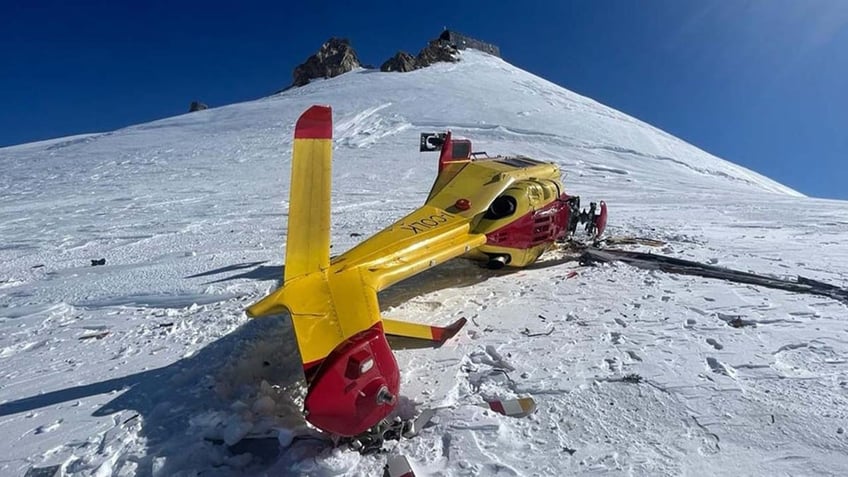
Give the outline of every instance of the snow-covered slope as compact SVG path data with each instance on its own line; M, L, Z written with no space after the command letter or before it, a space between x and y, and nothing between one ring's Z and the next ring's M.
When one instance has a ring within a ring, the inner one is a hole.
M267 98L117 130L0 149L0 431L0 475L22 475L31 467L61 466L65 475L379 475L386 458L327 449L317 441L301 440L283 449L273 441L238 442L246 432L303 428L299 364L286 318L249 321L241 310L276 285L281 273L293 122L311 103L334 106L335 128L333 250L341 252L422 202L433 180L436 157L417 152L417 133L447 129L473 139L476 150L527 155L561 164L569 192L610 204L609 234L653 237L667 242L663 253L782 276L800 274L844 286L848 277L848 203L809 199L758 174L715 157L635 119L488 56L468 50L461 61L404 74L358 71ZM541 267L493 275L472 263L453 261L380 294L385 314L438 324L468 316L469 327L440 350L399 350L405 400L400 409L407 417L424 405L449 405L434 428L392 450L410 455L419 471L444 475L565 475L569 474L706 475L844 474L848 468L848 336L845 306L828 299L615 266L585 268L554 254ZM492 396L535 395L540 410L528 420L510 420L467 404ZM620 380L631 373L644 379L639 385ZM737 317L754 326L728 326ZM93 268L89 260L101 258L107 263Z

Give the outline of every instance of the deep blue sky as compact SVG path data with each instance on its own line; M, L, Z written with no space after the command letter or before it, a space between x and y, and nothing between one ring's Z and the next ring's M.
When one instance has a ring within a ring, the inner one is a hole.
M493 1L425 2L376 1L366 5L348 1L203 2L190 0L27 2L0 0L0 146L79 133L105 131L185 112L192 98L217 106L264 96L290 84L292 68L307 58L330 36L349 37L363 62L378 65L400 48L415 53L446 27L498 44L506 61L650 123L719 156L748 167L815 197L848 198L848 0L614 0L497 2Z

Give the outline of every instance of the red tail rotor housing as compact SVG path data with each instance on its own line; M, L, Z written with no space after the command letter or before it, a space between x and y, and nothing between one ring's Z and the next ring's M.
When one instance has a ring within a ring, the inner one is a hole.
M323 362L310 383L304 405L307 420L320 429L341 436L354 436L364 432L378 423L392 412L396 406L400 380L398 365L383 332L382 323L378 322L370 328L354 335L337 346Z

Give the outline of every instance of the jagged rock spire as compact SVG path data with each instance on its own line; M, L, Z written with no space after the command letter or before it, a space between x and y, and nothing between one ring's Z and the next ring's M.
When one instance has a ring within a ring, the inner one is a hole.
M308 84L310 80L317 78L329 78L337 76L362 66L355 51L347 39L339 38L331 38L321 46L317 53L309 57L305 62L294 69L293 76L293 86L301 86Z

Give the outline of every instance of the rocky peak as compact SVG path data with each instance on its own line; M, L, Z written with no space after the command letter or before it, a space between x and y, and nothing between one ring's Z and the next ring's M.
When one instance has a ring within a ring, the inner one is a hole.
M396 54L381 65L380 70L384 72L408 72L419 68L415 57L408 53L403 51L398 51Z
M308 84L310 80L317 78L329 78L337 76L352 70L361 66L360 62L355 51L347 39L331 38L322 45L317 53L309 57L305 62L294 69L293 76L293 86L301 86Z
M198 101L192 101L189 108L189 112L193 112L200 111L208 109L208 105L202 102Z
M403 51L399 51L381 65L380 70L386 72L407 72L426 67L437 62L459 62L458 51L468 48L473 48L493 55L500 56L499 48L495 45L480 41L453 31L444 30L439 37L431 41L415 56ZM348 40L340 38L331 38L321 46L317 53L311 56L302 64L296 67L293 73L294 80L291 87L303 86L316 78L329 78L337 76L363 66L360 62L355 51Z
M398 52L381 66L381 71L386 72L406 72L426 67L437 62L455 62L459 61L457 56L458 50L456 46L449 41L439 38L429 42L427 46L422 49L416 57L403 51Z
M436 39L429 42L427 46L420 51L416 59L419 67L425 67L437 62L455 62L459 61L456 55L458 51L457 47L449 42L441 39Z

